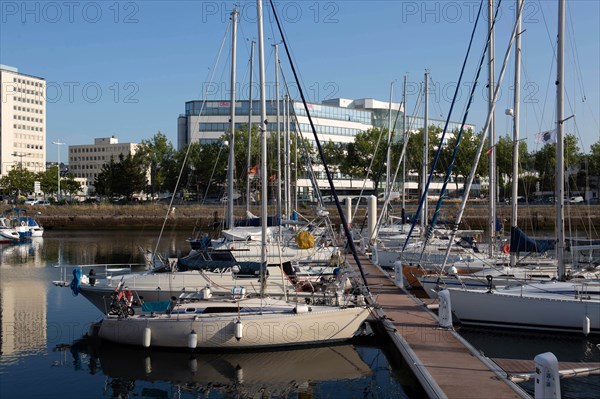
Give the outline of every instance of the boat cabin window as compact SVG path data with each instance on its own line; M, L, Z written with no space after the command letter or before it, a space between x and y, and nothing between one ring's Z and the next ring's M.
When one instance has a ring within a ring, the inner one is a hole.
M235 259L231 253L227 251L220 251L218 252L213 252L212 251L211 256L213 260L224 261L235 261Z
M213 313L234 313L238 312L238 307L236 306L232 306L230 307L206 307L203 312L204 314Z

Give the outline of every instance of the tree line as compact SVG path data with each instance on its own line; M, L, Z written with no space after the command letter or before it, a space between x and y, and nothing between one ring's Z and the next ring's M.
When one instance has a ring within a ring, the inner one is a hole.
M229 133L214 142L190 144L179 152L159 130L152 138L142 141L134 154L122 154L106 163L94 181L95 195L107 197L123 197L131 201L137 193L143 192L152 197L173 192L175 187L182 196L199 202L209 196L221 196L226 190ZM369 178L377 194L386 178L387 144L387 129L374 128L356 135L351 143L335 143L331 141L323 143L323 150L331 171L358 180ZM536 151L529 152L523 140L519 145L519 194L531 198L536 191L554 192L556 156L554 144L546 144ZM597 189L598 179L589 179L589 176L600 176L600 140L592 145L590 154L583 154L574 135L566 135L565 140L565 165L569 186L568 193L588 188ZM41 190L47 195L54 195L58 192L57 165L42 172L34 173L18 165L0 180L0 185L5 195L17 195L32 192L35 181L39 181ZM244 126L235 132L235 187L245 189L249 177L254 188L258 188L258 179L247 171L248 151L253 165L259 165L260 143L257 127L253 126L251 132ZM501 195L507 196L511 193L513 144L510 136L502 136L492 148L483 147L496 154L497 179ZM467 176L471 170L480 138L470 130L465 130L452 169L455 192L459 191L459 177ZM409 135L406 156L406 175L417 176L421 182L424 134L423 129ZM316 151L307 140L298 141L294 138L291 142L291 154L297 154L298 165L293 165L291 179L308 176L307 166L309 162L320 163ZM435 174L444 175L452 159L457 136L455 131L441 148ZM275 185L274 178L278 170L276 136L271 134L268 140L268 181ZM392 132L391 149L391 171L395 173L404 145L403 138ZM61 174L60 190L72 196L82 189L69 171ZM439 145L440 127L431 126L427 157L433 160ZM479 162L475 177L484 178L489 176L488 157L484 152Z

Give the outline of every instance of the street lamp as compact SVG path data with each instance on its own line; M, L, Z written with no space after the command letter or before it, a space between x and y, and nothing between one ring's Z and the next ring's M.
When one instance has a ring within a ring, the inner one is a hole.
M60 199L60 150L60 145L64 145L66 143L58 141L54 141L51 143L57 145L57 151L58 155L57 164L57 179L58 183L57 194L57 203Z

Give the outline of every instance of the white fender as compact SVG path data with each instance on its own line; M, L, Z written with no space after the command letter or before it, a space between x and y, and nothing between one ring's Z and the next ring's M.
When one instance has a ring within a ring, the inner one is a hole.
M151 341L151 329L148 327L146 327L143 332L143 340L142 345L147 348L150 347Z
M242 320L237 320L235 324L235 337L238 342L243 336L243 325L241 321Z
M197 346L197 342L198 340L196 332L193 330L192 330L188 337L188 348L193 349L195 349Z

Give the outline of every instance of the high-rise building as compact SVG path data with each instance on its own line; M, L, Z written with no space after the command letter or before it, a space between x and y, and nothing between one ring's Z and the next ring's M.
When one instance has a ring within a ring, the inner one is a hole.
M17 68L0 65L0 85L1 89L0 114L0 176L4 176L12 169L19 165L33 172L40 172L45 170L46 166L46 102L45 98L46 84L44 78L20 73Z

